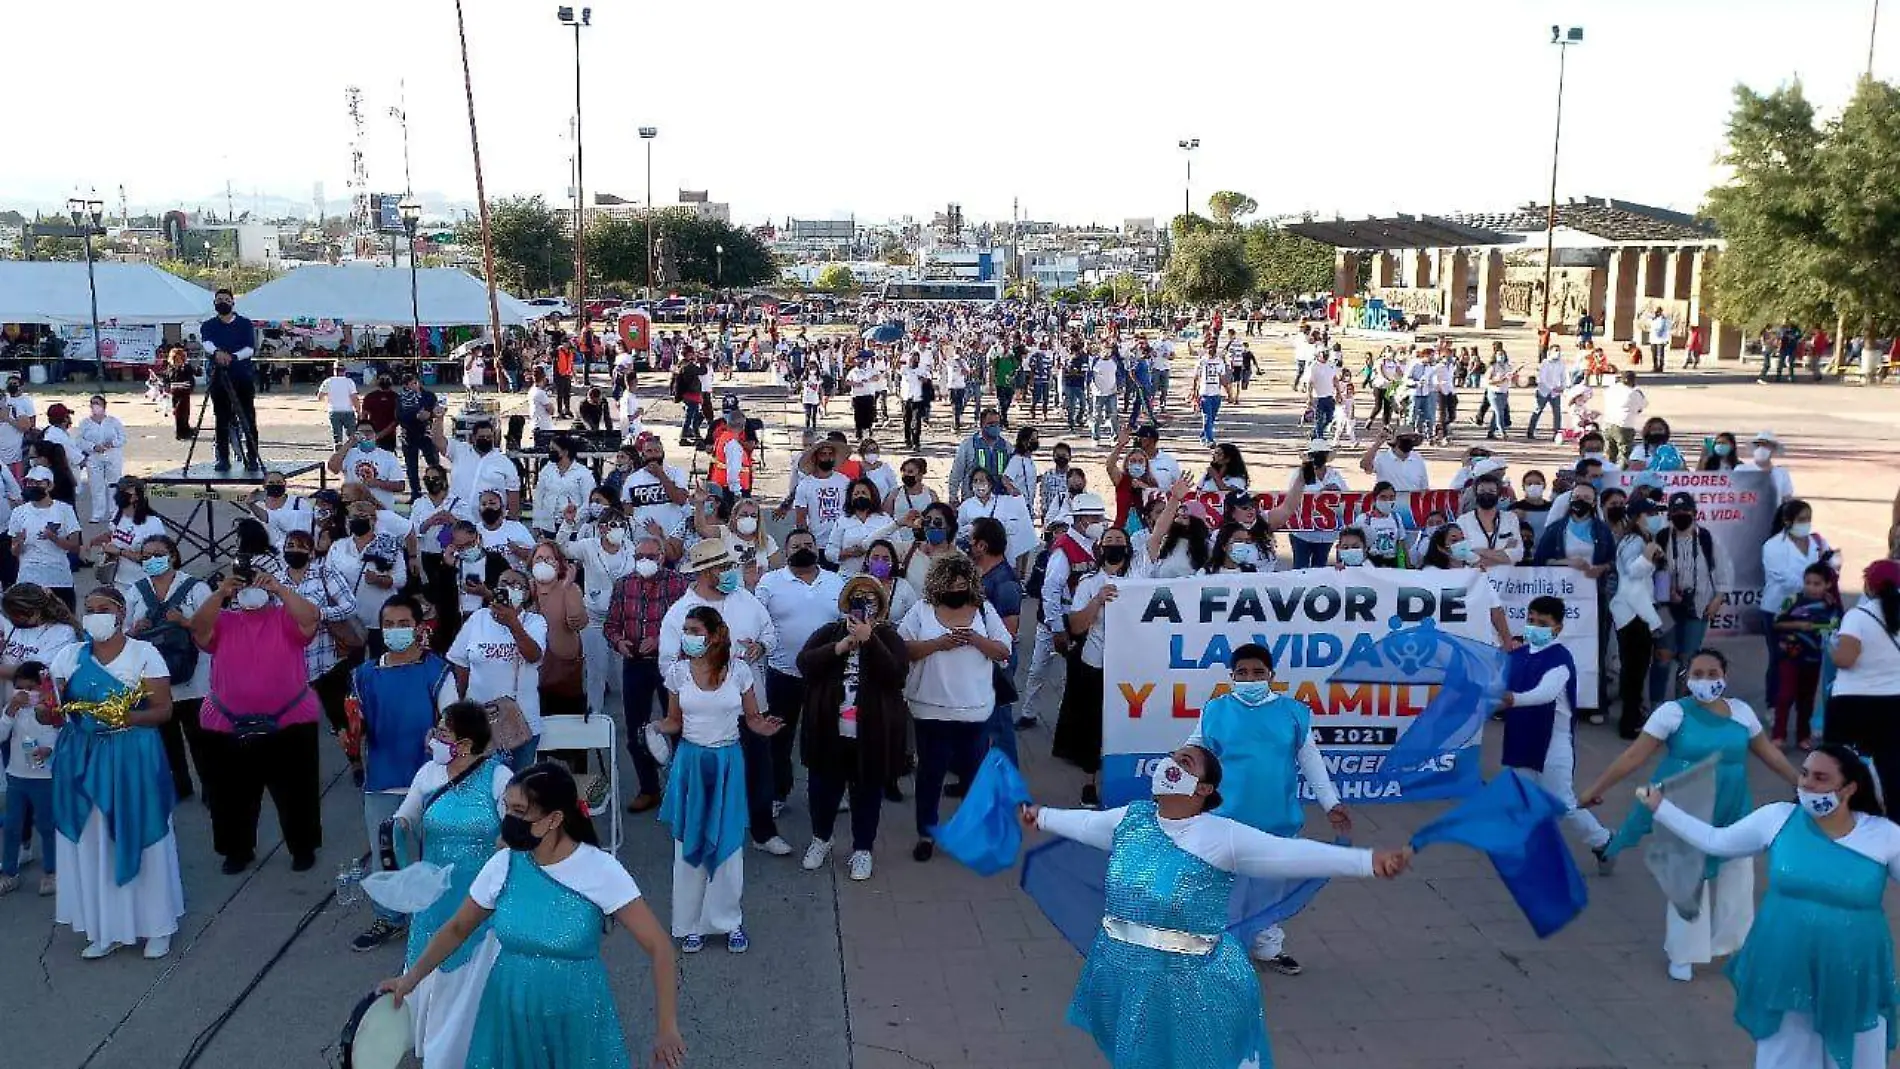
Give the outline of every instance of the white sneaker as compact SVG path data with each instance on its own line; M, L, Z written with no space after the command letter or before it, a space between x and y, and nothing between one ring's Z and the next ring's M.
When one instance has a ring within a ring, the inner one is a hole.
M1693 981L1693 966L1685 963L1670 962L1668 966L1668 976L1673 981L1686 983Z
M104 958L116 950L119 944L103 942L92 942L80 953L83 960L96 960Z
M873 861L871 851L854 851L849 857L849 876L854 881L865 881L871 877L873 870Z
M830 856L833 846L829 840L822 840L814 838L806 850L801 863L803 869L809 871L815 871L825 866Z
M756 842L752 844L753 848L774 856L788 856L793 853L793 849L782 836L775 836L763 842Z
M147 938L143 952L143 958L150 960L162 959L167 956L171 947L171 935Z
M23 867L33 861L35 856L33 843L30 842L23 845L19 854L19 865Z

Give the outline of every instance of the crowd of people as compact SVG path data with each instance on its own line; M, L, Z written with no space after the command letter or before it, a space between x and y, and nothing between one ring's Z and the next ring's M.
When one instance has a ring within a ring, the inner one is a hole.
M491 421L452 437L442 399L411 375L325 381L339 487L305 495L264 473L230 558L193 573L124 462L98 455L114 437L37 411L15 383L0 434L0 507L7 524L4 658L7 811L0 894L15 890L35 850L57 920L86 936L89 959L130 944L163 958L185 907L171 812L195 793L210 810L213 847L232 876L256 864L262 795L269 791L292 869L310 870L327 841L388 870L419 861L456 867L446 895L414 915L381 906L354 950L406 940L406 972L388 987L418 1002L417 1048L428 1064L508 1065L524 1044L625 1062L598 948L605 918L625 927L653 959L657 1058L680 1059L672 953L746 952L745 859L795 856L809 872L831 866L839 815L849 819L848 877L869 881L886 802L911 803L910 858L931 863L944 800L966 792L991 749L1016 759L1027 729L1053 716L1052 753L1087 775L1080 811L1026 810L1028 824L1132 856L1124 881L1192 870L1198 891L1121 919L1136 929L1197 933L1228 975L1241 955L1220 943L1216 890L1234 874L1398 876L1410 856L1299 843L1301 776L1342 831L1352 824L1311 741L1311 710L1271 689L1273 658L1257 645L1234 651L1232 687L1156 774L1154 803L1099 811L1106 608L1125 580L1299 569L1486 569L1528 564L1574 569L1599 592L1605 693L1586 694L1558 636L1567 607L1536 602L1516 635L1494 601L1472 611L1510 658L1505 763L1536 773L1605 867L1649 829L1636 817L1613 837L1589 809L1657 754L1667 770L1722 755L1721 828L1747 825L1746 756L1798 787L1814 821L1880 811L1866 769L1900 778L1900 566L1876 561L1855 607L1839 596L1842 561L1795 490L1773 433L1678 443L1625 371L1605 425L1576 426L1574 460L1518 471L1493 443L1512 429L1510 357L1436 347L1368 355L1358 375L1322 327L1302 328L1294 357L1314 436L1284 480L1218 433L1217 414L1263 373L1246 343L1216 321L1198 336L1096 327L1083 332L961 307L922 315L891 343L769 336L739 345L818 421L833 393L850 393L854 436L832 430L792 455L783 497L763 498L759 426L732 392L713 405L731 339L698 331L662 342L684 449L706 452L703 476L689 476L637 396L639 370L620 368L611 399L552 391L560 364L527 369L531 462L519 466ZM540 760L547 717L618 713L636 785L626 809L655 815L674 841L670 939L594 830L608 782L571 754ZM1766 472L1780 499L1765 546L1724 545L1704 524L1696 500L1653 477L1689 467ZM1728 694L1729 665L1703 639L1727 605L1739 555L1759 553L1766 580L1758 601L1772 717ZM1701 921L1668 920L1669 975L1754 943L1751 868L1729 861L1712 874ZM1111 988L1148 967L1110 927L1077 1001L1116 1066L1141 1064L1186 1034L1129 1035ZM1492 434L1469 447L1451 485L1458 508L1408 520L1399 495L1434 490L1420 450L1448 433L1458 386L1483 388ZM328 737L340 745L362 792L363 834L321 825L319 771ZM1572 784L1574 719L1604 723L1613 708L1628 750L1579 795ZM592 406L625 442L597 473L564 429ZM92 478L99 583L82 584L74 452ZM1539 360L1537 417L1589 376L1552 348ZM1307 494L1364 493L1370 506L1343 526L1307 522ZM1197 416L1206 462L1170 451L1158 423ZM940 476L923 440L941 399L958 442ZM1276 927L1249 949L1271 969L1300 972ZM1075 459L1082 432L1111 446L1100 485ZM813 836L800 850L779 820L802 804ZM888 459L875 431L901 417L904 446ZM1259 1009L1237 1025L1222 1050L1245 1053ZM1882 831L1848 849L1887 862ZM1655 820L1686 836L1684 817L1660 803ZM1777 837L1712 847L1737 858ZM1808 1028L1836 1043L1834 1017ZM1355 378L1374 404L1355 413Z

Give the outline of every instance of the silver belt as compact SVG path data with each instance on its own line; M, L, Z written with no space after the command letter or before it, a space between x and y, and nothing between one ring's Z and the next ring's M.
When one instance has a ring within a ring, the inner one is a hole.
M1212 953L1218 944L1219 937L1153 927L1106 915L1102 919L1102 928L1108 936L1120 942L1164 952L1200 956Z

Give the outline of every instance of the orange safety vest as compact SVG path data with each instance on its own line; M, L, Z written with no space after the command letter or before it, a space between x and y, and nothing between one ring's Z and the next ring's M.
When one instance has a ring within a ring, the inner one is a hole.
M743 492L750 493L753 487L753 457L751 451L744 448L743 429L736 430L722 420L721 425L714 435L712 445L712 455L708 470L708 477L717 486L723 489L727 484L727 466L724 460L726 444L736 439L742 447L742 464L740 474L740 485Z
M574 368L574 351L569 347L563 346L556 352L555 365L555 373L565 377L572 376Z

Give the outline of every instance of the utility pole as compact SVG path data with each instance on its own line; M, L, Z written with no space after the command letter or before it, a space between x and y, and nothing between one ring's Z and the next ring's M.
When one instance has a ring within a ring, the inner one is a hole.
M1560 61L1551 169L1551 180L1547 214L1544 284L1540 329L1548 329L1552 325L1550 320L1554 258L1554 238L1559 154L1561 139L1562 106L1568 47L1583 42L1583 28L1572 27L1565 31L1560 26L1551 26L1551 43L1559 47Z

